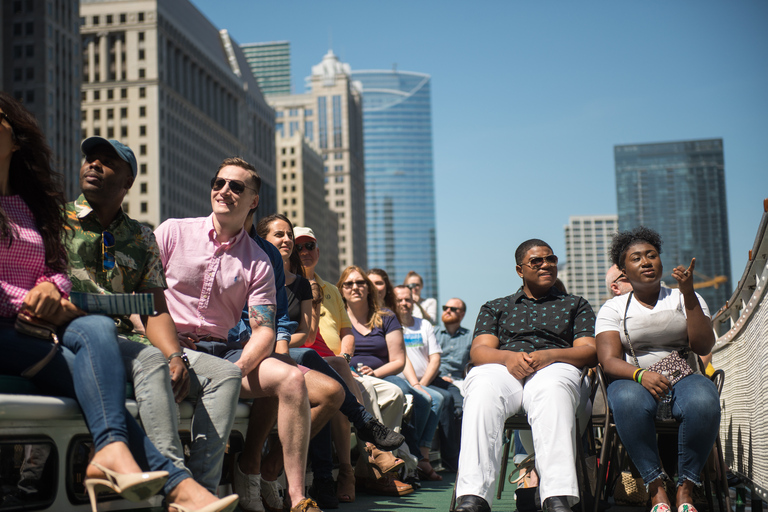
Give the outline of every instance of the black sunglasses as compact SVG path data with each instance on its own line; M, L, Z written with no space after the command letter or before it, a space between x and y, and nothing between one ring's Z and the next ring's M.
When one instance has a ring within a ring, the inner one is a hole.
M213 191L217 191L222 190L225 184L229 183L229 188L232 193L239 195L243 193L246 188L255 192L258 193L254 188L246 186L242 181L238 180L233 180L217 177L211 178L211 187Z
M455 313L457 313L463 311L463 309L458 307L453 307L445 305L444 306L443 304L442 309L444 312L450 310Z
M550 255L544 258L540 257L536 257L532 258L526 263L522 263L522 265L527 265L531 268L535 270L540 269L543 265L545 261L551 265L556 266L558 263L558 257L555 255Z
M114 268L116 264L115 257L109 250L115 246L115 240L114 235L107 231L102 231L102 243L103 265L103 270L110 270Z
M311 251L315 249L316 245L316 242L307 242L303 244L295 244L295 249L297 253L301 251L302 251L305 247L307 251Z
M366 286L367 284L365 280L357 280L355 281L347 281L342 283L342 287L345 289L350 289L354 286L352 285L357 285L360 289Z
M626 280L627 280L626 274L622 273L616 279L612 281L612 284L614 284L623 279Z

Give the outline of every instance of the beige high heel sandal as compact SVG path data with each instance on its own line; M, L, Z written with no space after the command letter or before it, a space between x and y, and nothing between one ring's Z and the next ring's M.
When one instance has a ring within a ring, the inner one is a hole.
M136 502L145 500L159 492L167 480L169 475L167 471L159 471L140 473L121 474L106 468L95 462L89 463L105 474L105 478L85 478L84 485L91 501L92 512L97 512L97 495L102 489L115 492L125 499Z
M199 509L193 511L180 505L174 503L168 504L168 508L173 507L179 512L232 512L238 504L239 498L237 494L233 494L228 496Z

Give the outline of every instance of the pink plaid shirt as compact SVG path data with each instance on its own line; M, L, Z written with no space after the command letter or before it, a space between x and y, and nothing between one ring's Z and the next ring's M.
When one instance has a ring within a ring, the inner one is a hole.
M208 335L226 339L229 329L235 326L239 320L244 305L276 305L274 275L268 256L242 229L235 238L224 244L217 242L211 214L207 217L165 220L155 231L168 286L165 296L169 311L179 332L191 332L201 337Z
M0 317L13 317L19 312L25 296L33 288L42 282L48 281L53 283L64 297L68 297L71 285L66 273L57 273L48 268L45 262L45 250L42 238L36 228L34 216L22 199L18 195L12 196L0 196L0 206L5 214L14 235L13 242L9 247L6 239L0 240Z

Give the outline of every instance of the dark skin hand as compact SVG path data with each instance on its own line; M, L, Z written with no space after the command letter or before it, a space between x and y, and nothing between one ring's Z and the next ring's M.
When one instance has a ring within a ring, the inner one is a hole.
M61 294L53 283L47 282L43 282L38 285L28 292L24 299L21 309L34 317L51 323L57 326L61 326L66 324L78 317L86 315L86 313L75 306L69 300L61 298Z

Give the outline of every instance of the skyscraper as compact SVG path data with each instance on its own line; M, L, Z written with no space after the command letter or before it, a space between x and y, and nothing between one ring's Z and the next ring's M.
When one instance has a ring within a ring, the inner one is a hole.
M365 202L365 174L363 148L363 124L360 91L352 84L349 65L340 62L335 54L329 50L320 63L312 67L311 74L307 79L308 92L300 95L276 95L268 97L269 104L275 109L276 121L275 130L279 137L300 133L315 146L323 161L325 196L329 208L338 215L339 267L343 269L352 264L367 268ZM324 220L307 218L306 223L310 226ZM278 205L281 212L285 205ZM277 172L283 172L282 165Z
M242 50L253 74L257 81L263 96L291 94L290 44L287 40L278 42L250 43L241 45Z
M605 285L605 274L612 264L608 255L612 235L617 231L618 219L616 215L594 215L592 216L570 216L569 223L565 228L566 254L565 272L560 275L570 293L581 296L588 300L595 311L609 297Z
M700 140L645 144L619 145L614 147L619 225L620 230L627 230L642 225L658 231L663 239L662 258L665 265L664 282L677 285L670 275L673 268L678 265L689 266L692 257L696 257L695 282L711 285L696 290L705 300L713 313L725 304L733 287L731 280L727 210L725 190L723 139ZM726 276L727 282L716 287L712 285L720 276Z
M65 194L68 199L74 199L79 192L78 170L80 166L80 108L81 58L77 1L49 2L26 0L3 0L0 10L0 85L2 89L21 101L35 116L53 152L53 167L64 175Z
M394 283L401 283L408 271L415 270L424 278L423 297L438 297L438 292L431 117L430 75L390 70L365 70L352 72L353 80L362 84L366 175L366 214L369 266L386 269Z
M233 42L226 30L219 30L187 0L154 0L139 2L112 0L81 0L82 71L82 137L95 135L122 140L135 151L139 169L135 182L122 206L135 219L156 226L167 218L206 215L210 213L210 181L222 159L238 155L254 165L262 178L259 212L276 212L274 113L262 96L238 45Z

